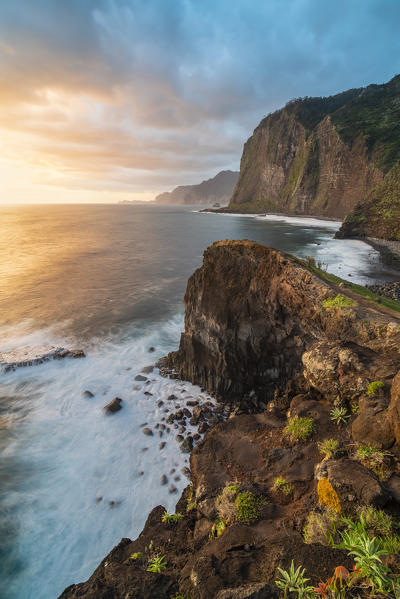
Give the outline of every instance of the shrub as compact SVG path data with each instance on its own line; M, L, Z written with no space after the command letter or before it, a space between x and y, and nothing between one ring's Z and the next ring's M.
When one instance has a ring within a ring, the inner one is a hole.
M173 514L172 514L167 511L165 511L162 517L162 522L166 524L171 525L178 523L183 517L183 515L179 513Z
M318 444L319 452L326 457L323 459L332 459L336 457L339 452L339 443L336 439L330 438L324 440Z
M345 407L341 407L337 406L331 410L330 415L332 421L334 422L339 426L342 424L346 424L347 421L350 416L350 415Z
M216 502L217 511L220 518L230 523L234 522L235 516L235 498L239 489L240 485L236 483L227 483L220 495L217 497Z
M143 555L142 552L138 552L134 553L128 558L134 561L139 560L141 559Z
M376 535L388 535L392 532L393 522L391 515L378 508L369 505L362 507L360 515L360 521L365 531L372 531Z
M320 513L318 512L310 512L303 530L304 540L306 544L317 543L324 545L333 545L339 519L338 515L330 510L326 510Z
M148 572L159 573L160 573L166 569L165 556L162 556L157 553L156 554L149 558L147 570Z
M309 417L301 417L295 416L290 418L286 426L283 431L283 434L291 439L296 442L304 441L310 437L314 431L314 426L313 419Z
M381 479L385 478L386 473L385 462L385 452L375 447L362 445L357 450L355 455L355 459L359 461L366 467L372 470Z
M273 489L274 491L281 492L286 495L290 495L293 491L293 485L288 482L283 478L281 477L277 477L274 482Z
M318 482L317 488L318 498L320 503L324 505L335 513L340 514L341 510L341 505L340 500L336 492L327 478L321 478Z
M215 521L212 527L211 532L209 536L210 539L221 536L225 531L228 525L229 525L228 522L218 517Z
M275 582L276 586L283 591L285 599L290 591L296 593L299 599L309 596L313 591L313 587L308 585L309 579L305 577L305 569L300 566L295 571L293 559L289 571L278 568L280 576Z
M351 308L357 306L357 302L346 296L339 294L334 297L329 297L322 301L322 306L327 310L334 308Z
M381 540L376 538L370 538L366 532L360 532L354 529L349 529L341 533L342 541L338 547L347 551L354 556L355 563L361 577L367 579L370 583L374 590L385 592L393 586L387 575L391 570L383 565L381 557L389 553L384 548Z
M235 521L245 524L251 524L255 522L259 519L260 515L260 511L262 500L249 491L243 491L236 496L235 503Z
M374 381L369 384L367 390L367 394L370 396L374 396L378 393L380 389L384 389L385 385L382 381Z

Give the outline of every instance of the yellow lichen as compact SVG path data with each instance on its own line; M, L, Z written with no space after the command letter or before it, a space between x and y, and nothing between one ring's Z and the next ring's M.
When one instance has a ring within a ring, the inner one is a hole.
M336 513L341 514L341 505L340 500L336 492L327 478L322 478L318 483L317 489L318 495L319 503L323 504L331 510Z

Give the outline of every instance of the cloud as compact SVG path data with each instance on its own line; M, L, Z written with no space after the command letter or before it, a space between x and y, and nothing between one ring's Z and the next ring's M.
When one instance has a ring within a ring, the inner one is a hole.
M164 190L177 184L196 182L222 169L238 167L243 143L262 117L291 98L306 95L328 95L345 89L388 80L399 71L400 41L396 25L400 16L400 6L397 0L338 0L334 3L309 0L230 1L225 0L56 0L21 0L0 4L0 127L7 140L5 152L10 163L23 159L36 173L35 180L71 188L120 190L138 192L142 189Z

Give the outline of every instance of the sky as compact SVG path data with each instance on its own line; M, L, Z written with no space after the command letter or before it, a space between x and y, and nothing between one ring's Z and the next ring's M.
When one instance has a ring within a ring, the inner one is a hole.
M116 202L120 200L151 200L158 193L182 184L198 183L224 169L238 170L243 144L263 117L295 97L331 95L349 88L385 82L400 72L400 0L0 0L0 203L49 202Z

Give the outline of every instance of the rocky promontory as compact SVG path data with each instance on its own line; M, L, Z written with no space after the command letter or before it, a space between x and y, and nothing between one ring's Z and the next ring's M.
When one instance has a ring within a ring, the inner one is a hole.
M217 241L205 252L203 265L189 280L185 297L186 319L179 349L165 358L160 366L165 373L200 384L224 403L235 407L228 419L215 425L196 446L189 459L192 481L178 501L175 514L168 514L160 505L152 510L138 539L124 539L106 557L87 582L69 586L60 597L95 599L209 599L270 598L283 596L284 591L275 584L291 566L305 568L309 588L307 596L322 596L325 588L344 588L343 597L372 597L377 588L394 599L400 574L398 522L400 507L400 304L390 299L390 306L371 292L364 293L295 258L250 241ZM380 560L368 561L364 554L373 541ZM363 561L352 553L355 542L364 548ZM293 593L287 589L287 597L301 596Z

